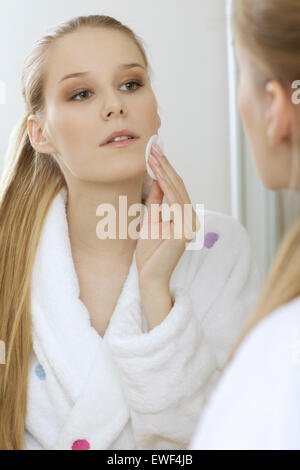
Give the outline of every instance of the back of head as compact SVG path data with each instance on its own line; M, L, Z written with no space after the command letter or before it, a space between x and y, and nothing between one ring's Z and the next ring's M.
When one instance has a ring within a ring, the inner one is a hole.
M89 15L74 18L49 32L36 43L24 62L22 77L22 91L27 111L14 130L6 156L4 169L1 180L0 209L0 281L1 285L0 308L0 338L6 345L6 363L0 366L0 450L18 450L23 448L26 415L29 362L32 345L31 305L30 288L33 265L40 236L48 210L54 198L67 183L53 155L37 153L33 148L28 135L27 120L31 114L38 115L42 122L45 117L45 101L43 93L47 62L53 44L61 38L81 27L110 28L124 33L134 41L142 54L147 67L149 67L142 40L135 35L132 30L112 17L99 15Z
M300 64L298 59L300 52L300 2L297 0L233 0L233 11L232 20L233 32L250 54L266 79L276 79L288 85L300 78Z

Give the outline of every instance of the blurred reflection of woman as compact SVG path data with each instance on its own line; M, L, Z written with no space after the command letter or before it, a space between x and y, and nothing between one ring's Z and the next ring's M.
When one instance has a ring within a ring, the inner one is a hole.
M283 241L249 323L231 354L226 368L203 413L189 449L300 449L300 228L299 219ZM300 191L300 115L298 81L300 77L300 0L235 0L233 11L234 42L239 71L238 101L241 117L250 140L257 168L262 181L267 188L275 190L287 188Z

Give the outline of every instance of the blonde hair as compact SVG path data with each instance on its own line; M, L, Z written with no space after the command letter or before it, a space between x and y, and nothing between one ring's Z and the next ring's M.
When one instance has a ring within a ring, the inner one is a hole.
M30 355L32 350L31 295L30 285L34 260L44 222L51 203L60 190L67 184L58 164L52 155L40 154L33 149L28 136L27 119L32 114L44 116L45 108L43 90L47 61L53 44L59 39L81 27L95 27L110 28L124 33L132 39L142 54L148 73L150 69L142 41L132 30L112 17L100 15L89 15L76 17L56 27L35 43L34 47L25 60L22 73L22 91L26 107L26 113L20 120L13 132L7 153L0 185L0 283L1 287L0 304L0 339L6 343L6 363L0 367L0 450L21 450L24 446L24 438L27 402L27 392Z
M300 0L234 0L233 7L232 26L237 38L250 55L267 81L272 79L279 80L291 94L291 83L300 77ZM229 364L241 343L253 328L270 313L280 306L300 295L300 218L285 237L281 244L249 321L235 345L225 365ZM300 130L296 111L294 107L293 112L293 151L294 167L299 167L299 152ZM291 180L296 177L300 186L298 172L291 175Z

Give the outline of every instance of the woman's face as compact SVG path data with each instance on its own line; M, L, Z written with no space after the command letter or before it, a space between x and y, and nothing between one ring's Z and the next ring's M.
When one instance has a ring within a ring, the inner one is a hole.
M146 172L145 157L145 149L150 136L158 133L161 122L157 112L157 103L145 67L142 55L134 42L123 33L99 28L83 28L57 41L51 53L47 65L47 76L45 84L46 118L47 133L53 148L51 153L57 158L63 172L81 180L99 182L117 181L142 175ZM132 131L141 137L130 145L118 148L119 147L99 146L112 132L125 129ZM88 74L62 80L68 74L88 71ZM137 63L141 65L123 69L121 64L132 64Z
M289 187L291 167L291 149L281 141L278 135L281 131L279 126L275 127L273 123L278 121L278 113L282 112L278 107L274 105L275 101L271 102L268 98L265 86L260 81L258 73L245 48L236 40L235 45L236 58L239 70L239 78L237 94L237 101L240 114L252 151L256 167L263 184L269 189L276 190ZM273 134L271 140L268 135L270 129ZM275 146L274 142L279 142Z

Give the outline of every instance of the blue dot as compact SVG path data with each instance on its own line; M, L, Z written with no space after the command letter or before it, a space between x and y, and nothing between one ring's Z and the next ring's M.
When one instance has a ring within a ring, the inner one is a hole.
M41 380L45 380L46 374L41 364L38 364L35 368L35 373L37 377Z

